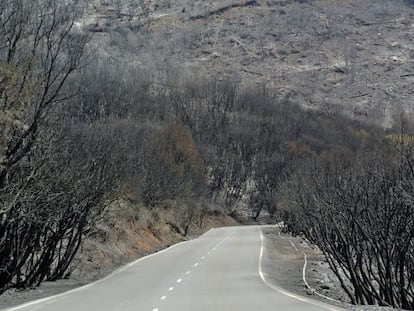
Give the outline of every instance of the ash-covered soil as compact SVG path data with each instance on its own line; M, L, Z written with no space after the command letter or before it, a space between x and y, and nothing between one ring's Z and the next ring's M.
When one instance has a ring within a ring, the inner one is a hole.
M265 238L264 247L265 247L262 267L268 281L286 290L306 297L317 300L343 308L347 310L364 311L382 311L395 310L397 309L375 306L356 306L349 304L349 300L335 275L330 269L321 252L317 247L310 244L307 240L300 237L295 237L281 233L278 227L262 229ZM336 301L331 301L317 295L313 291L306 288L303 278L304 252L307 256L307 267L305 276L308 284L317 292ZM291 242L295 245L296 249L292 246Z
M396 113L414 110L414 99L412 85L414 78L413 62L414 58L414 7L404 0L254 0L211 0L207 1L185 0L154 0L147 3L147 12L144 16L138 1L117 1L124 4L116 6L107 1L91 1L84 22L95 35L93 45L102 57L115 61L126 61L141 65L147 69L149 74L171 74L171 67L193 81L202 75L222 80L228 78L270 89L277 93L281 100L290 100L312 109L320 109L328 113L338 109L355 118L389 124Z

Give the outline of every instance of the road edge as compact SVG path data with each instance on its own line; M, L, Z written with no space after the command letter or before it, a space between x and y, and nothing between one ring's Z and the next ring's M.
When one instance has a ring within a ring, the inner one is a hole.
M300 301L312 304L322 308L326 310L335 311L340 311L345 310L325 303L324 303L311 299L303 297L285 290L269 282L266 278L262 268L262 264L264 251L264 238L262 228L259 228L259 234L261 242L261 246L259 254L259 258L258 269L260 277L263 283L267 286L273 290Z
M162 250L156 252L137 259L137 260L131 262L120 267L106 276L93 282L75 288L58 294L35 300L24 303L16 306L3 309L0 309L0 311L15 311L34 305L54 299L80 291L92 287L113 277L118 274L139 263L140 262L155 256L166 252L172 249L181 245L192 241L206 234L211 231L215 230L217 228L211 228L200 236L184 241L179 242L168 247Z

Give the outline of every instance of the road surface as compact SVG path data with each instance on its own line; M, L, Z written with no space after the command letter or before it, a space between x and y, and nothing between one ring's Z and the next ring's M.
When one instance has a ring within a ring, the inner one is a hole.
M280 290L268 283L261 269L261 262L263 254L263 237L259 226L244 226L213 229L197 239L178 244L163 251L143 258L116 271L102 280L62 294L8 309L10 311L22 310L47 311L174 311L242 311L277 310L290 311L299 310L314 311L339 309Z

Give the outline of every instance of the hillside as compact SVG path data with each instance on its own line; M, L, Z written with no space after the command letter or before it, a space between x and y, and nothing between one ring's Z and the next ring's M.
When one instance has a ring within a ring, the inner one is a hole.
M165 72L173 68L189 77L209 76L219 80L229 76L238 78L242 83L262 85L275 91L279 97L299 103L305 107L322 109L328 112L337 109L345 111L351 117L366 120L375 120L389 126L393 113L413 110L413 102L411 86L414 78L412 67L414 56L414 44L412 38L414 8L405 1L331 0L246 0L208 1L180 0L174 1L156 0L149 3L142 1L107 1L88 5L86 24L91 31L95 32L94 44L101 49L101 55L114 61L122 60L142 64L150 73Z
M413 49L411 39L413 7L404 1L293 1L231 0L210 2L125 0L96 1L62 0L2 0L0 8L0 294L37 287L46 281L52 282L82 274L99 275L125 261L199 234L213 226L240 223L284 223L282 231L303 236L321 251L351 303L414 309L414 132L411 91Z

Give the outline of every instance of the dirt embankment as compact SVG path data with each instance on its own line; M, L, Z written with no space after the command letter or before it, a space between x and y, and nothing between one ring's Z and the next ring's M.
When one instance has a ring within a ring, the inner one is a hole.
M109 209L103 219L98 223L91 234L84 242L81 249L73 262L70 274L67 279L51 282L44 282L40 287L18 291L11 289L0 296L0 309L18 305L33 300L53 295L90 283L107 275L122 265L170 246L178 242L194 238L214 227L233 225L237 224L235 220L217 211L208 212L198 209L191 216L191 222L185 236L178 230L177 217L177 210L167 207L150 209L135 205L127 201L119 201Z

